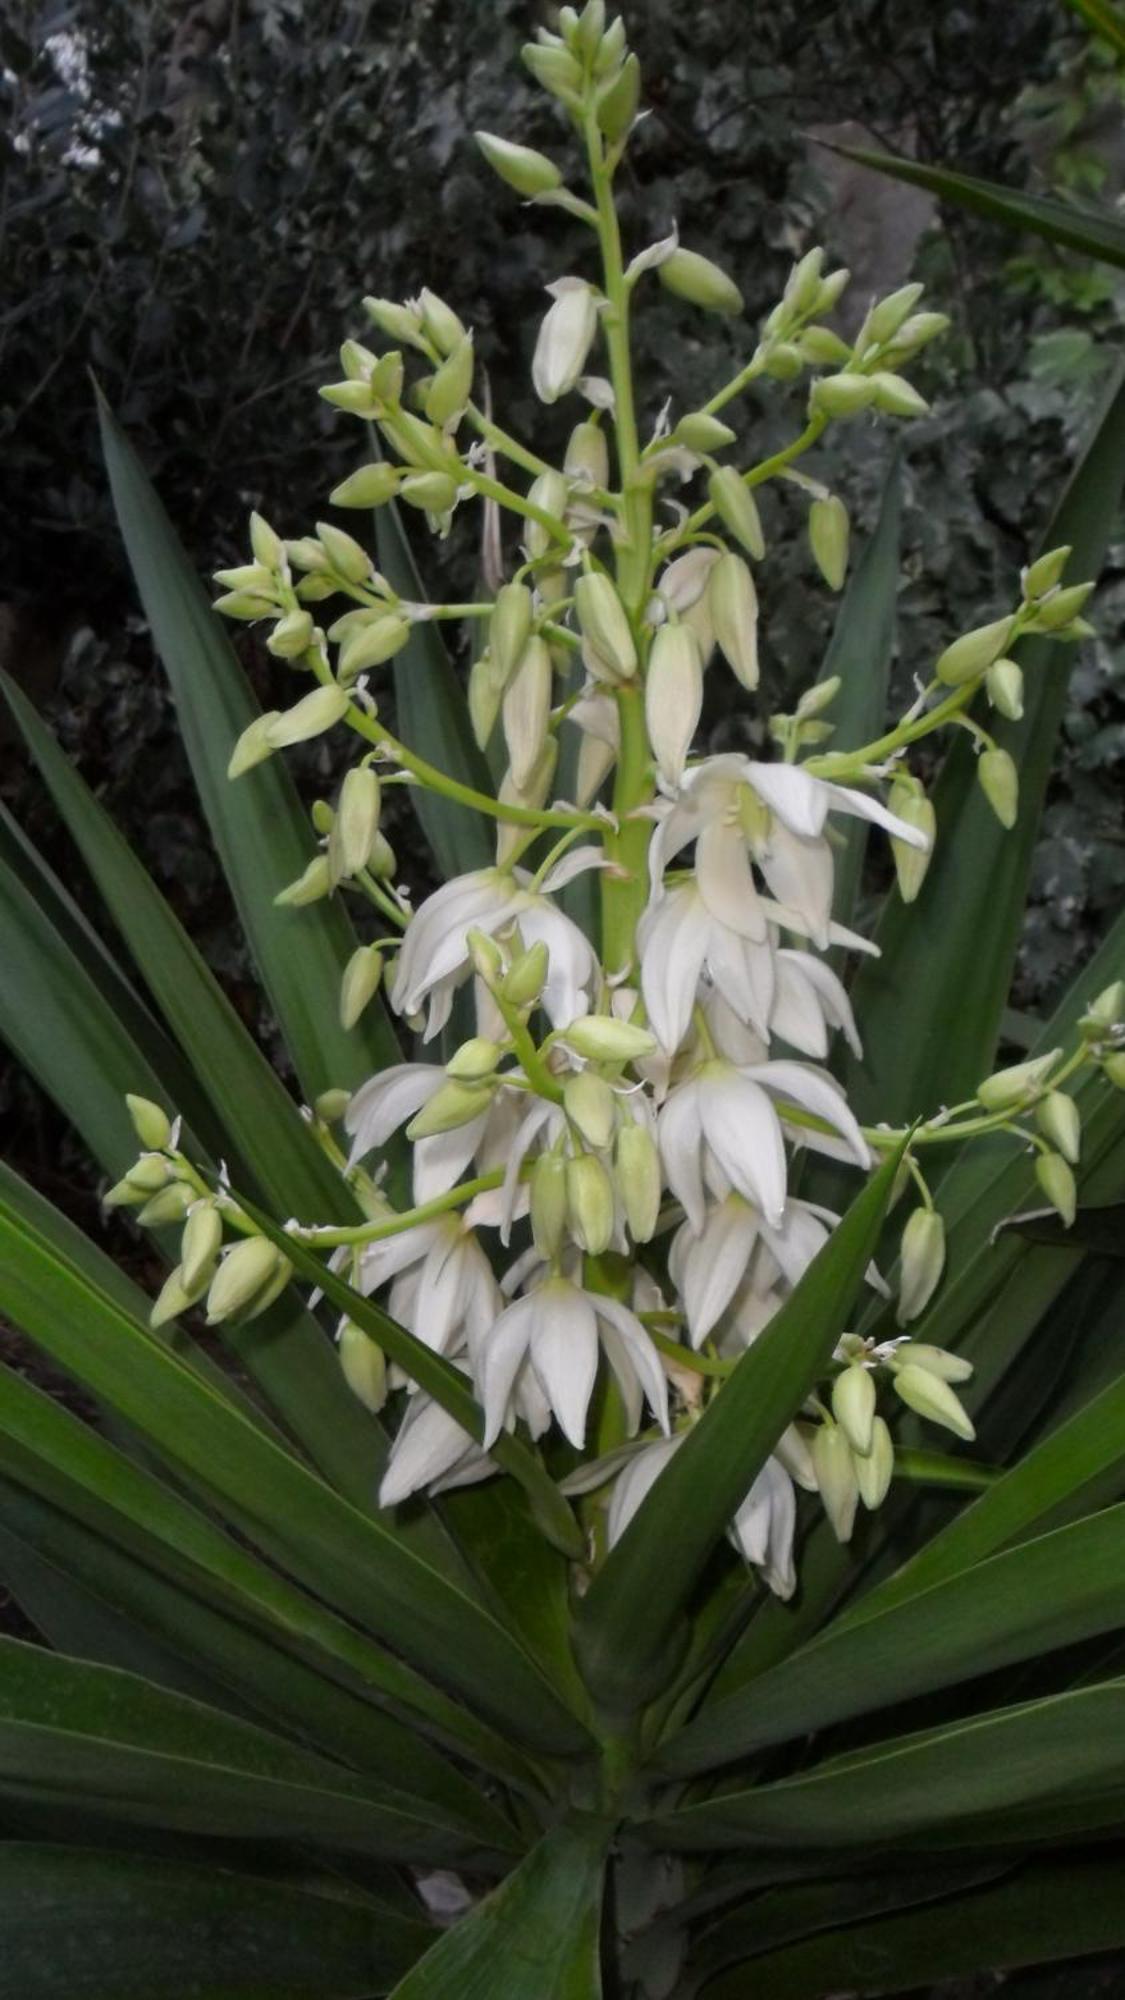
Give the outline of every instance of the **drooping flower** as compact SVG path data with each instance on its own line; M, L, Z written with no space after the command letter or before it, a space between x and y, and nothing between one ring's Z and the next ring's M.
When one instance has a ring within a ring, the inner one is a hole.
M534 1377L569 1441L579 1448L584 1444L587 1416L596 1377L601 1346L621 1388L630 1434L637 1429L645 1397L662 1428L668 1430L667 1382L656 1350L638 1318L619 1301L586 1291L566 1277L553 1274L507 1308L481 1343L477 1368L478 1389L486 1413L485 1448L495 1441L508 1416L513 1396L525 1372Z

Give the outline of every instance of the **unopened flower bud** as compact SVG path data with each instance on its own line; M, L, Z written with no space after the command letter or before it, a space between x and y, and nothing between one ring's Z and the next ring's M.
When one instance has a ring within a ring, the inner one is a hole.
M924 850L892 836L891 844L900 894L904 902L913 902L919 893L931 860L936 834L936 815L931 801L912 785L898 782L892 785L888 800L889 809L899 818L926 835L930 845Z
M1027 568L1023 575L1023 591L1026 600L1036 599L1055 587L1059 582L1072 551L1071 545L1065 545L1044 553Z
M314 1100L313 1107L317 1117L326 1125L332 1125L338 1123L343 1119L351 1100L352 1093L341 1087L330 1087L318 1094Z
M554 299L541 324L532 363L533 386L541 401L550 405L574 388L585 367L597 328L597 306L594 292L587 282L573 278L564 278L548 288Z
M373 567L370 556L358 541L345 531L329 523L317 522L317 536L329 559L333 570L348 581L354 583L365 582L370 575Z
M800 345L794 342L781 341L771 344L764 355L763 364L765 373L775 379L783 381L795 381L804 371L805 359Z
M656 1142L647 1126L639 1121L627 1120L621 1124L616 1143L616 1178L631 1235L635 1243L649 1242L654 1235L659 1217L662 1189L661 1163Z
M138 1193L148 1195L168 1185L175 1178L175 1168L158 1152L146 1152L128 1169L124 1178L127 1184Z
M845 370L838 374L820 378L813 384L809 398L811 412L834 418L846 418L870 406L875 399L876 389L874 381L869 377Z
M189 1289L185 1286L180 1268L176 1267L168 1275L149 1313L149 1325L155 1330L177 1318L190 1308L202 1294L208 1279L194 1289Z
M362 673L370 668L384 663L401 651L411 636L411 623L405 616L391 612L351 628L339 654L338 667L341 680L350 684Z
M1125 1051L1115 1051L1105 1056L1102 1061L1102 1070L1107 1080L1114 1088L1125 1089Z
M490 133L479 131L473 135L482 154L502 180L523 196L533 197L561 186L561 172L548 157L536 150L518 145Z
M536 1247L545 1258L553 1259L562 1247L568 1211L566 1162L559 1154L549 1153L537 1157L532 1169L530 1181L530 1219Z
M940 1282L945 1262L945 1230L941 1216L934 1210L922 1207L915 1210L908 1219L901 1239L899 1294L897 1321L901 1327L921 1315Z
M282 907L304 907L329 895L332 889L332 885L327 854L319 853L309 862L301 876L278 892L274 899L275 905Z
M183 1183L174 1183L151 1196L137 1214L137 1222L148 1229L179 1223L183 1220L196 1196L193 1190Z
M406 1127L406 1136L411 1142L460 1128L480 1115L492 1103L493 1087L489 1082L466 1083L457 1079L451 1079L439 1087Z
M543 512L557 520L561 526L568 499L567 481L560 472L551 469L536 478L528 492L528 500ZM525 544L528 556L533 560L544 555L552 545L552 538L543 524L534 520L528 520L525 525Z
M1023 693L1024 686L1022 670L1013 660L1001 659L994 662L987 670L985 677L986 692L991 705L1007 719L1018 721L1024 716Z
M871 1449L873 1426L876 1410L876 1391L872 1373L859 1362L844 1367L833 1383L831 1397L833 1413L853 1452L864 1458Z
M483 750L489 742L499 713L507 678L489 651L485 651L474 661L470 670L467 689L467 703L470 721L477 744Z
M808 527L810 546L817 565L829 586L836 591L842 589L847 571L849 536L849 518L846 506L836 495L815 498L809 510Z
M678 246L657 267L661 283L673 294L705 309L723 314L735 314L741 312L743 305L742 295L737 285L720 267L706 256Z
M572 1235L580 1248L592 1257L602 1255L608 1248L613 1236L615 1209L613 1188L608 1171L599 1159L590 1154L582 1154L566 1163L566 1179L568 1218Z
M397 490L400 475L395 467L385 462L375 462L362 467L332 490L329 497L332 504L344 508L378 508L393 498Z
M973 1364L967 1358L935 1345L910 1339L897 1350L902 1362L924 1369L944 1382L957 1383L969 1380L974 1372Z
M249 593L262 596L273 602L273 576L270 570L260 563L251 563L213 571L213 581L232 593Z
M346 772L341 789L339 804L329 839L328 855L333 886L366 866L379 821L381 798L381 788L377 774L369 764L361 764Z
M1075 1220L1077 1196L1075 1179L1072 1169L1060 1152L1037 1153L1035 1165L1036 1178L1048 1200L1058 1213L1065 1226L1069 1228Z
M444 428L460 419L471 393L475 362L472 333L466 333L432 378L426 395L425 410L430 421Z
M267 1291L272 1291L282 1267L287 1275L290 1268L273 1244L265 1237L253 1236L239 1241L225 1253L209 1286L207 1294L207 1324L214 1325L257 1306Z
M457 487L453 477L438 471L423 471L408 476L402 483L399 490L400 497L408 504L435 516L447 514L452 510L457 498Z
M424 332L421 316L411 308L391 301L367 296L362 301L365 310L374 325L390 339L419 348L423 346Z
M861 1499L867 1511L874 1511L881 1505L891 1484L894 1466L894 1446L888 1426L882 1417L876 1416L873 1420L870 1449L866 1457L858 1457L853 1460L853 1468Z
M1019 810L1019 787L1018 770L1010 754L1005 750L995 747L982 752L977 762L977 775L978 781L995 815L1002 825L1009 830L1015 826Z
M978 1087L976 1095L979 1102L989 1112L1005 1111L1023 1106L1036 1097L1048 1074L1060 1058L1062 1050L1056 1049L1045 1054L1002 1069L983 1081Z
M548 946L539 939L531 947L514 958L502 981L501 996L509 1004L520 1009L533 1005L540 997L546 980L549 964Z
M893 340L888 358L900 362L911 358L925 345L948 330L951 323L948 314L925 311L909 316L898 329Z
M671 441L701 453L709 453L719 450L735 441L737 433L718 418L705 411L689 412L678 420L671 435Z
M259 592L234 591L221 596L214 600L212 609L224 616L246 622L250 622L275 615L277 607L273 597L268 597Z
M817 315L821 316L831 311L850 282L851 272L845 268L839 268L827 274L820 283L810 310Z
M702 599L708 588L711 571L719 558L719 552L707 545L690 549L673 560L661 573L656 586L658 606L682 616Z
M513 781L519 790L530 782L547 737L551 706L552 666L549 648L544 640L537 635L529 639L503 697L502 707L503 727Z
M724 466L713 472L708 485L709 500L730 532L756 561L765 555L765 544L758 510L750 490L734 466Z
M568 50L560 46L549 46L538 43L528 43L521 50L522 60L536 81L552 95L563 100L581 91L583 80L582 66Z
M461 1044L446 1066L446 1074L460 1081L475 1082L490 1076L495 1072L503 1051L500 1044L488 1037L476 1036Z
M814 246L793 265L786 282L783 295L783 302L795 315L799 316L809 311L817 300L821 286L825 252L822 246Z
M169 1145L171 1138L171 1123L163 1108L152 1101L138 1095L127 1093L125 1099L134 1130L142 1146L151 1151L161 1151Z
M945 685L958 686L984 675L990 665L1002 655L1013 631L1014 619L1009 616L975 629L955 641L942 652L936 664L936 675Z
M710 570L708 582L708 602L715 638L723 654L739 682L749 690L758 685L758 598L752 574L741 557L728 550L719 556Z
M293 609L278 620L266 642L267 650L276 657L287 659L300 658L307 650L311 642L313 633L313 623L311 615L303 609Z
M470 959L476 975L490 985L500 980L504 969L501 948L487 932L474 928L467 931L466 942Z
M850 359L851 351L846 342L828 328L818 325L809 325L798 335L795 344L804 360L815 365L838 368Z
M258 512L251 512L249 524L250 542L255 560L270 570L276 570L282 566L284 558L284 547L281 538L265 519Z
M1075 1100L1064 1092L1054 1089L1042 1100L1037 1109L1037 1119L1040 1129L1070 1166L1078 1163L1081 1147L1081 1116Z
M887 414L907 418L919 417L928 414L930 406L913 385L895 373L887 371L878 371L869 378L874 388L874 407Z
M423 328L432 343L444 357L451 355L465 337L466 330L458 316L449 305L429 288L424 288L415 304L421 315Z
M661 774L672 784L682 779L687 756L700 718L703 690L703 667L698 641L689 624L679 623L660 626L653 639L645 685L645 712L649 737Z
M1094 583L1089 582L1058 589L1037 603L1035 621L1031 629L1038 631L1058 631L1067 626L1078 616L1095 587Z
M903 1402L920 1416L950 1430L967 1442L975 1438L975 1429L960 1400L948 1383L926 1368L909 1360L895 1369L893 1378L895 1390Z
M276 749L290 746L313 738L324 733L338 723L346 713L350 704L348 692L334 683L318 687L291 708L281 714L270 726L266 736L272 748Z
M337 1351L344 1379L352 1393L374 1414L378 1414L385 1405L387 1393L387 1371L385 1357L377 1342L350 1319L345 1318L340 1325L337 1336Z
M563 469L566 477L583 485L605 488L609 479L609 459L606 435L601 425L588 419L575 426L567 443Z
M359 946L350 957L342 975L339 1010L340 1026L349 1031L357 1022L379 988L383 970L383 956L374 945Z
M522 658L530 636L534 609L532 595L528 585L521 583L508 583L498 591L489 623L489 649L498 674L505 686Z
M863 331L866 342L872 345L881 345L893 338L908 318L924 289L920 283L910 283L891 293L872 308L865 321Z
M651 1054L657 1049L656 1038L646 1029L624 1020L601 1014L587 1014L574 1021L564 1030L561 1038L577 1053L588 1060L610 1062L629 1062Z
M613 1136L617 1113L617 1097L608 1082L592 1070L585 1070L566 1077L563 1086L563 1106L567 1116L588 1145L600 1150L609 1145Z
M844 1544L851 1538L859 1494L855 1458L845 1433L835 1422L819 1425L812 1439L811 1454L818 1488L828 1521L837 1540Z
M1098 1039L1125 1024L1125 981L1116 980L1098 994L1080 1018L1078 1025L1084 1034L1094 1039Z
M189 1292L201 1291L209 1281L222 1245L223 1233L220 1214L212 1202L198 1201L188 1216L182 1237L180 1272L182 1283Z
M603 677L612 680L628 679L635 674L637 666L636 646L624 607L609 577L598 571L579 576L574 587L575 606L583 635L603 671Z

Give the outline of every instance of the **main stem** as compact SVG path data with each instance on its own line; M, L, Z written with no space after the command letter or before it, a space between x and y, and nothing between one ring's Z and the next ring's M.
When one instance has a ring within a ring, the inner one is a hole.
M621 738L612 805L619 829L604 842L612 866L602 881L602 940L604 964L609 972L626 972L634 962L636 927L646 902L649 821L630 817L652 794L652 776L641 680L644 668L644 613L650 589L653 549L651 484L642 470L634 400L629 334L629 302L612 181L601 132L592 113L587 116L586 137L602 258L606 304L603 319L615 405L615 427L622 502L616 546L616 584L636 636L641 664L637 682L619 687L616 696Z

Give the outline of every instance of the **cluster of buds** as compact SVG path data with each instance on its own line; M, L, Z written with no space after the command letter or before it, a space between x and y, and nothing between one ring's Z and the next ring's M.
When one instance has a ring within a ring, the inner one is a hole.
M442 536L457 505L475 495L491 509L490 542L503 579L488 605L411 604L398 599L358 539L331 523L289 542L255 516L249 565L222 573L221 611L270 624L269 650L316 682L293 707L257 719L235 747L230 773L343 722L364 744L335 801L313 808L319 850L282 900L296 904L349 888L378 912L388 933L358 946L345 975L340 1014L351 1027L378 990L421 1046L333 1107L351 1147L327 1146L368 1218L363 1224L293 1223L289 1227L464 1375L483 1413L476 1439L344 1317L337 1332L345 1379L371 1409L396 1399L383 1504L490 1476L494 1442L517 1424L539 1439L553 1424L576 1458L564 1489L590 1497L602 1544L617 1537L725 1377L800 1282L838 1218L792 1190L792 1157L807 1150L865 1171L906 1136L860 1125L826 1064L834 1034L862 1049L847 994L825 953L874 947L833 920L836 820L860 817L889 835L903 898L917 896L936 834L933 807L905 758L915 741L950 721L973 731L983 789L1005 826L1017 811L1016 764L967 711L980 693L1004 719L1019 717L1023 686L1010 650L1024 634L1081 637L1087 585L1063 586L1064 549L1025 570L1015 611L946 647L915 707L873 745L831 750L833 679L806 691L791 714L764 717L777 757L697 754L705 674L718 654L743 698L759 689L757 567L768 555L757 490L781 476L808 493L811 556L831 589L844 585L850 530L844 501L793 465L837 419L921 417L927 405L902 372L946 324L909 284L874 303L851 343L826 324L848 278L815 247L798 260L738 371L700 408L664 412L640 438L628 339L634 292L649 273L672 299L736 319L744 305L735 279L671 232L623 262L612 185L639 112L639 65L601 0L589 0L524 49L524 61L584 141L593 200L574 191L548 155L486 132L477 136L486 163L524 200L565 209L597 239L600 271L554 279L531 365L539 400L584 399L560 466L549 464L474 401L474 334L437 295L364 301L378 348L347 341L327 401L377 428L383 457L354 471L330 497L343 510L407 503ZM835 1534L848 1538L859 1506L880 1506L895 1470L894 1401L966 1441L973 1425L954 1388L971 1374L964 1360L903 1332L881 1342L843 1333L832 1362L731 1518L731 1541L781 1596L793 1591L797 1488L818 1494ZM1084 1061L1123 1083L1119 991L1093 1003L1077 1051L1004 1070L912 1134L905 1170L923 1196L903 1228L895 1318L908 1329L928 1310L943 1277L945 1233L918 1162L927 1144L1001 1130L1033 1145L1039 1182L1065 1219L1073 1215L1080 1121L1064 1084ZM206 1297L210 1318L261 1311L290 1274L286 1259L253 1232L233 1193L208 1191L146 1110L142 1158L111 1198L137 1203L143 1220L184 1221L183 1253L158 1316ZM502 737L505 772L494 797L454 782L387 731L366 680L405 648L418 621L457 617L477 624L468 709L482 748ZM383 786L403 776L473 807L496 823L496 863L445 882L414 911L393 884L394 858L379 828ZM731 407L752 381L790 385L812 371L804 428L788 451L744 465ZM380 1155L400 1130L411 1147L410 1205L392 1205L380 1183ZM564 891L589 871L601 890L598 941L569 915ZM430 1060L459 997L473 1009L472 1033ZM658 532L653 512L667 481L696 492ZM599 1435L609 1452L585 1457L599 1378Z

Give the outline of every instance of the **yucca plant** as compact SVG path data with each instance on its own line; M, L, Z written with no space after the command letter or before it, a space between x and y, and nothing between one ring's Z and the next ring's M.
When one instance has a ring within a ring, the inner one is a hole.
M308 691L263 715L123 433L101 412L117 511L211 829L306 1107L277 1078L136 858L15 686L6 698L121 941L110 950L13 821L3 821L0 1030L76 1128L169 1269L155 1304L40 1193L0 1169L0 1308L95 1401L89 1424L9 1366L0 1371L0 1572L49 1645L0 1641L1 1939L13 1995L323 2000L866 1993L1125 1942L1124 1409L1111 1217L1125 1181L1125 922L1047 1022L1014 1021L1020 1060L995 1068L1034 837L1087 583L1098 571L1125 472L1125 390L1112 396L1042 544L995 622L950 641L905 718L886 719L898 560L897 476L849 582L845 504L794 464L835 420L925 408L899 371L943 326L908 287L875 305L851 344L823 323L846 278L807 254L733 380L641 441L628 343L633 292L653 279L702 310L739 311L733 280L671 236L624 262L612 186L640 101L623 29L593 0L525 53L584 141L593 199L575 194L545 155L481 134L502 180L589 223L602 270L555 284L533 369L545 404L579 390L590 405L557 469L476 403L472 336L441 299L366 302L388 353L349 341L328 398L381 440L332 501L376 514L377 555L332 521L291 540L255 516L249 561L224 574L220 610L268 625L268 648ZM756 565L769 558L754 491L787 476L809 495L811 556L842 607L822 679L770 727L774 756L694 756L705 669L758 691ZM475 496L504 582L480 604L430 601L413 567L396 500L438 531ZM788 449L741 468L728 408L753 384L793 383L813 370L807 417ZM386 785L408 782L442 884L413 912L379 822ZM308 827L278 752L341 725L362 753ZM870 941L851 930L869 821L890 832L898 875ZM957 733L930 799L909 764L910 746L945 725ZM481 632L466 699L437 633L454 616ZM462 1915L440 1921L434 1871L453 1872ZM668 482L706 481L689 511Z

